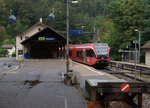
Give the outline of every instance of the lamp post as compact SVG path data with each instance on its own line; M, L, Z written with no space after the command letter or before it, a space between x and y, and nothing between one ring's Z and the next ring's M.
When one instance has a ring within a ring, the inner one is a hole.
M71 1L67 0L67 48L66 61L66 70L67 74L69 71L69 4L77 4L79 2L77 1Z
M139 57L139 64L140 62L140 48L141 44L140 46L141 42L141 31L137 30L134 31L138 32L138 37L139 35L138 39L139 49L138 59Z

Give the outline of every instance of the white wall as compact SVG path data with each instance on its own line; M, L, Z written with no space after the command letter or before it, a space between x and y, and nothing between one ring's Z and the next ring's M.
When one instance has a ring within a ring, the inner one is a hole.
M15 47L11 48L13 49L8 49L8 55L10 58L15 51Z
M150 49L146 49L145 52L145 57L146 55L145 59L146 65L149 65L150 67Z

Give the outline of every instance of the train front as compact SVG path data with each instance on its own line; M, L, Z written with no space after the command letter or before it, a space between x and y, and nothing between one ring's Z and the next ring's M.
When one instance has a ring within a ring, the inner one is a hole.
M109 49L110 49L107 43L95 43L94 45L96 53L96 65L99 66L104 67L108 65L109 61Z

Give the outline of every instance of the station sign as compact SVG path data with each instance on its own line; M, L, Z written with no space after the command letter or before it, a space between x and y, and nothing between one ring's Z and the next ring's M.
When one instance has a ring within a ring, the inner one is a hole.
M82 34L82 30L70 30L69 33L72 34Z
M45 37L39 37L38 40L45 40Z
M56 37L39 37L38 40L43 40L41 41L49 40L47 41L56 40Z
M46 37L45 40L56 40L56 37Z

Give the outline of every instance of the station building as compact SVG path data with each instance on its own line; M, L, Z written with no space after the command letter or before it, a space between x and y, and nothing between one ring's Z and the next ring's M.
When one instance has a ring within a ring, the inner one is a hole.
M45 25L41 22L39 22L37 23L28 29L21 33L16 36L16 59L19 60L26 58L27 59L39 59L56 58L63 57L65 54L66 37L60 34L53 29L48 26Z
M145 49L145 64L150 66L150 41L148 41L148 42L140 48Z

